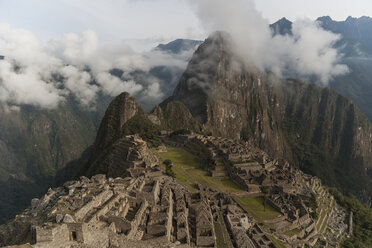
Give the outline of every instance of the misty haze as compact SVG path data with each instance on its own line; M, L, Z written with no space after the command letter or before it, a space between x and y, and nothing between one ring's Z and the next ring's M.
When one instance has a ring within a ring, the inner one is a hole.
M241 248L372 247L372 11L372 4L361 0L351 1L235 0L125 0L121 1L81 0L0 0L0 247L85 247L129 248L140 247L216 247Z

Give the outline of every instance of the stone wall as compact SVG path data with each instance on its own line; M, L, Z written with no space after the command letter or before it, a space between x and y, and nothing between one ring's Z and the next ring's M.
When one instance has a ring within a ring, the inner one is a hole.
M41 227L35 227L36 237L36 242L35 247L37 248L52 247L60 247L67 242L71 241L70 233L68 228L66 224L62 224L64 225L51 226Z
M90 210L94 209L93 208L101 206L102 204L108 200L113 196L113 192L110 190L105 190L98 195L93 197L93 199L84 206L77 211L76 211L74 215L76 219L76 220L80 220L84 218Z

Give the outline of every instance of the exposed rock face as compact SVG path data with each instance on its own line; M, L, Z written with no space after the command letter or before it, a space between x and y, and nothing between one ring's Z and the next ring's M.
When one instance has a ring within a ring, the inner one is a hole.
M165 52L176 54L181 54L182 52L186 52L192 50L194 50L203 42L198 40L180 39L176 39L178 40L175 40L166 44L160 44L154 49L159 50Z
M78 176L85 175L92 176L99 173L105 174L108 176L115 177L128 175L126 170L136 163L143 163L152 164L158 160L150 153L146 143L137 138L128 135L134 132L140 132L141 129L151 130L155 130L156 134L159 129L157 125L152 123L149 119L148 116L130 95L125 92L116 97L109 106L102 121L93 147L87 155L87 160L81 159L82 166L77 174Z
M170 102L166 102L162 104L162 108L158 106L153 110L149 117L153 122L163 126L164 128L173 130L180 129L188 129L197 131L202 133L203 128L201 124L193 117L189 110L182 102L176 101L172 101Z
M96 150L101 150L121 136L121 131L124 124L133 117L138 114L141 115L145 115L145 112L141 108L136 102L135 99L125 92L116 97L110 104L105 114L100 126L94 146Z
M153 165L157 162L157 158L151 153L147 145L147 143L143 141L132 136L125 136L116 141L114 144L97 156L95 155L93 161L89 162L82 173L85 175L91 176L99 173L103 173L111 177L115 177L129 175L127 170L135 165Z
M348 99L327 88L323 88L293 80L280 79L269 73L261 72L244 64L234 53L229 37L222 33L216 33L198 48L172 97L167 100L168 105L173 101L178 101L187 106L194 118L202 124L204 129L216 136L238 139L243 138L253 143L273 156L286 158L306 171L319 176L328 184L340 186L345 190L352 192L366 202L371 194L365 191L372 182L366 173L366 168L372 168L372 125L358 107Z

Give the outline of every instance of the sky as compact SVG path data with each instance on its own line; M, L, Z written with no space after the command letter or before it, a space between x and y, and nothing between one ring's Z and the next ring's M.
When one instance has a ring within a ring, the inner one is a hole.
M57 0L0 0L0 22L5 22L16 28L29 29L45 42L52 38L67 32L79 33L90 28L99 34L100 42L113 42L124 41L139 49L146 49L157 43L169 41L178 38L204 39L208 35L200 25L192 6L189 0ZM255 0L257 8L269 22L274 22L284 16L293 21L298 18L306 18L315 19L320 16L329 15L336 20L343 20L350 15L356 17L364 15L372 15L372 2L367 0L311 0Z
M286 77L294 75L299 78L305 80L312 78L326 86L334 77L350 72L346 65L341 64L342 54L333 46L341 37L324 30L313 20L320 16L328 15L337 20L343 20L350 15L356 17L369 14L364 12L372 7L372 3L361 0L348 1L344 0L316 0L310 1L294 0L50 0L0 0L0 54L6 57L0 60L0 103L4 103L11 108L16 109L23 105L31 105L43 108L55 108L68 99L71 94L86 108L93 110L100 94L115 96L125 90L137 98L153 103L164 99L169 82L151 74L152 67L166 67L170 71L172 79L176 81L178 71L184 71L195 47L176 55L152 49L158 44L168 42L178 38L186 38L203 40L217 30L224 31L230 34L237 54L244 59L245 64L253 66L261 70L269 70L280 76ZM284 16L293 21L293 36L272 35L269 25ZM112 69L118 69L124 72L121 76L112 75ZM61 77L56 79L55 74Z

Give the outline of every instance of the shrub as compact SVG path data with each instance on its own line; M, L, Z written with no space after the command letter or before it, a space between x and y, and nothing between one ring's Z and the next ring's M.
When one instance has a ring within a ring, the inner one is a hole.
M191 131L187 129L180 129L178 130L177 130L171 133L171 136L178 135L190 135L191 133Z

